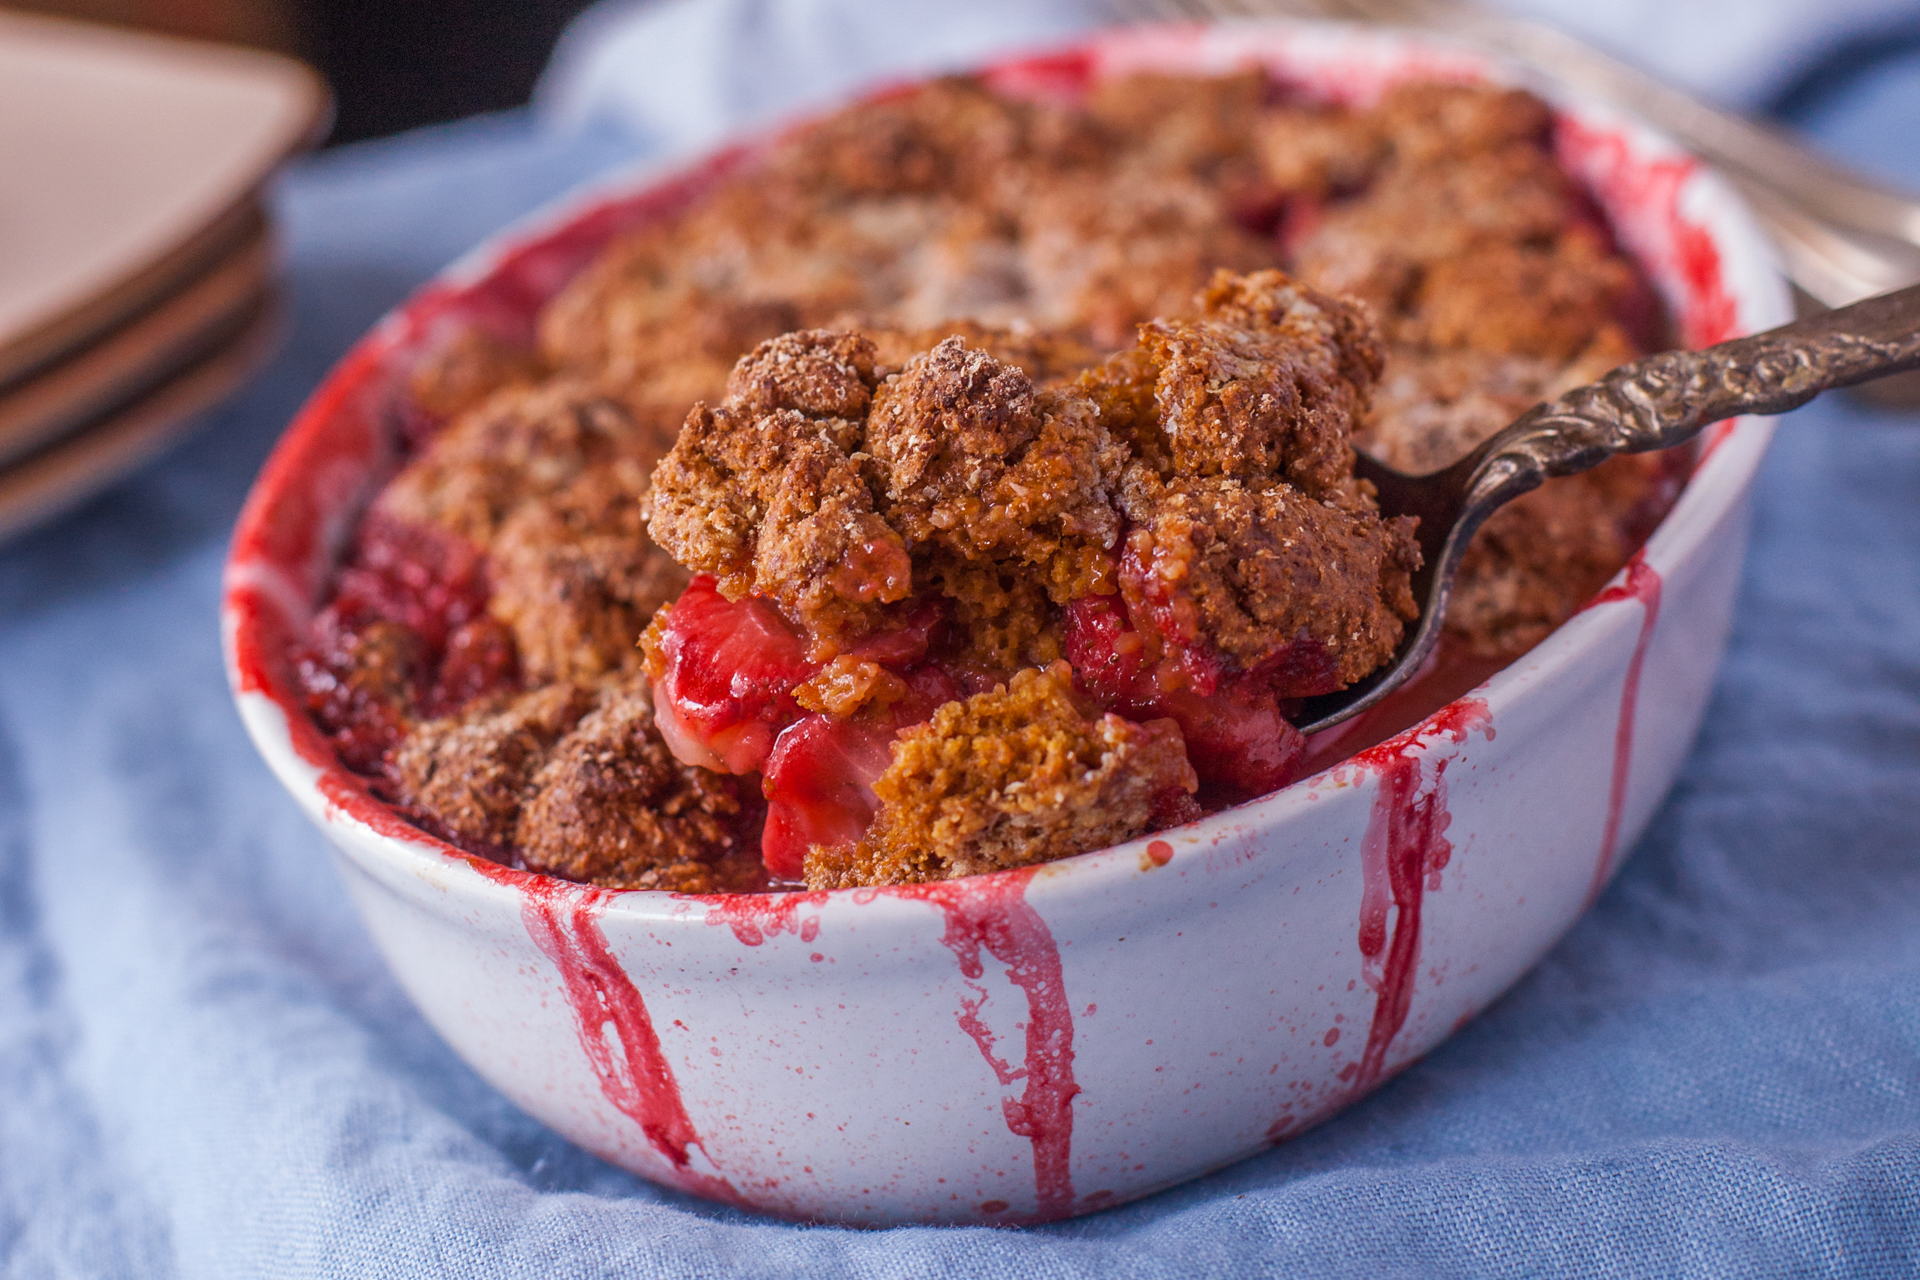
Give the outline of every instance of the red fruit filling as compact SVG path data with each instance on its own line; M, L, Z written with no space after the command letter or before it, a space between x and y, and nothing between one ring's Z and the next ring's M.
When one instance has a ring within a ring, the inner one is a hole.
M661 667L654 680L656 721L670 748L680 760L718 771L745 775L763 769L778 733L804 713L792 697L794 689L818 671L820 665L808 660L806 639L766 600L756 596L730 601L719 590L713 575L697 575L667 613L657 633L655 660Z
M464 623L485 616L489 593L481 550L465 539L441 528L394 519L375 509L362 524L356 559L340 571L335 597L329 606L347 618L380 618L406 627L420 637L436 667L452 632Z
M1305 750L1305 739L1286 718L1281 689L1297 688L1300 682L1271 661L1255 671L1231 671L1219 655L1191 641L1171 654L1157 629L1143 631L1127 616L1118 597L1085 597L1066 606L1065 653L1085 691L1104 707L1140 721L1161 717L1172 718L1182 730L1189 760L1208 799L1227 804L1269 792L1289 782Z
M488 589L481 552L466 540L441 529L396 520L375 511L364 521L353 561L340 571L336 596L312 621L307 640L293 651L295 672L312 715L327 731L343 761L358 772L377 775L383 771L386 753L405 735L413 718L448 715L475 698L519 685L520 676L512 634L487 613Z
M769 808L762 853L771 872L798 879L807 846L860 838L877 808L871 784L890 762L889 745L898 730L925 720L939 704L962 695L959 685L944 670L924 660L944 622L944 610L930 602L908 612L896 626L868 637L846 650L846 657L878 665L904 681L904 692L882 706L867 706L849 719L805 711L794 692L826 667L807 637L762 596L728 601L711 575L698 575L660 621L654 643L656 721L669 747L680 760L736 775L761 772Z
M764 771L779 732L805 715L793 692L827 665L810 654L816 647L766 599L753 594L734 602L721 593L713 575L697 575L659 623L654 653L660 669L654 680L656 719L671 749L682 761L737 775ZM923 660L945 619L938 605L929 603L912 610L897 626L868 637L848 650L847 655L898 673Z
M799 879L808 848L852 842L865 835L879 806L873 785L891 762L891 744L900 731L927 720L938 706L967 694L958 674L927 654L936 649L945 614L936 604L921 605L899 624L849 647L845 656L877 664L904 682L905 692L846 717L807 712L795 692L827 665L810 654L810 639L761 596L727 600L711 575L698 575L661 621L654 642L656 719L670 748L683 761L734 774L762 773L768 808L761 853L771 874ZM1129 616L1119 597L1086 597L1066 607L1065 650L1084 691L1103 707L1138 721L1168 718L1177 723L1208 803L1228 804L1270 792L1290 781L1305 751L1305 738L1286 719L1293 699L1331 688L1326 651L1312 641L1288 645L1251 670L1239 670L1199 638L1189 599L1154 590L1149 575L1135 574L1145 627ZM1167 796L1155 826L1176 826L1201 816L1201 805L1183 792Z
M865 835L879 806L874 784L891 762L891 744L900 731L926 721L939 706L964 696L964 691L949 673L931 663L904 674L907 694L887 706L842 720L823 714L807 715L781 732L765 768L764 787L769 809L761 843L763 861L772 874L787 879L801 879L808 848L854 842Z

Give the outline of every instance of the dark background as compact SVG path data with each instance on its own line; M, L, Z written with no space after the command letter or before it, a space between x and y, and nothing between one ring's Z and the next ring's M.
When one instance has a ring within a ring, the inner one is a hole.
M16 7L270 49L299 56L316 66L334 87L338 112L330 144L349 142L525 102L561 30L591 0L7 0Z

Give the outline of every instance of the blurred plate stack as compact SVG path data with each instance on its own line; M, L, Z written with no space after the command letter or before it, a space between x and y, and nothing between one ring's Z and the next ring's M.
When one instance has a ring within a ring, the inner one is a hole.
M275 237L263 190L276 168L324 130L329 95L310 69L274 55L0 11L0 539L20 532L103 488L178 438L264 359L279 330Z

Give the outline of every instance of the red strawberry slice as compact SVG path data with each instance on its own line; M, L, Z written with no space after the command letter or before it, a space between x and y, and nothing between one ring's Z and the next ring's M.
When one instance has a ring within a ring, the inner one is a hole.
M790 881L802 878L808 848L849 843L863 837L879 805L873 785L891 761L892 723L837 721L820 713L796 721L781 734L768 760L764 784L769 806L761 844L763 862L773 875Z
M947 610L937 601L930 600L913 609L896 625L868 636L852 644L847 651L850 656L875 663L898 673L923 660L947 621Z
M1065 609L1064 652L1080 684L1105 708L1150 701L1154 691L1146 638L1129 623L1117 596L1088 596L1071 602Z
M824 714L809 715L782 731L767 762L763 786L769 805L761 846L764 863L774 876L795 881L803 876L805 855L809 847L849 843L864 837L879 804L873 785L891 762L891 744L900 731L927 720L939 706L962 697L963 691L954 677L932 663L906 673L907 695L883 709L840 721Z
M1166 715L1181 725L1189 760L1201 782L1203 793L1223 803L1236 803L1275 791L1293 780L1295 769L1305 752L1306 738L1283 716L1278 699L1270 692L1256 690L1248 680L1237 678L1222 684L1213 695L1204 698L1188 688L1161 695L1143 714Z
M1165 639L1132 626L1117 597L1085 597L1066 607L1065 650L1084 689L1104 707L1140 721L1167 716L1180 725L1189 757L1205 792L1228 804L1270 792L1288 783L1305 749L1305 739L1285 718L1269 671L1230 672L1216 655L1202 653L1189 661L1166 655ZM1196 668L1206 675L1204 683L1192 678Z
M1216 649L1204 635L1196 603L1184 590L1152 570L1143 553L1145 540L1130 539L1121 560L1120 577L1126 597L1128 621L1161 649L1177 659L1189 685L1203 696L1211 696L1221 681L1243 673L1252 678L1253 686L1282 699L1307 698L1341 689L1332 656L1321 642L1305 636L1281 645L1243 669Z
M743 775L763 768L778 732L803 715L791 692L820 668L807 659L805 638L766 599L753 595L731 602L718 589L715 578L697 575L667 613L657 650L665 669L654 682L657 721L670 748L683 762Z

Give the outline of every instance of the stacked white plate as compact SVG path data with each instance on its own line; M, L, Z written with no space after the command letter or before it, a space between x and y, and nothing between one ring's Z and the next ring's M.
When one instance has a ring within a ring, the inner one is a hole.
M65 509L133 469L184 433L265 357L278 331L274 233L262 189L281 162L317 138L327 119L329 95L309 68L273 55L0 11L0 422L0 537L8 536Z

